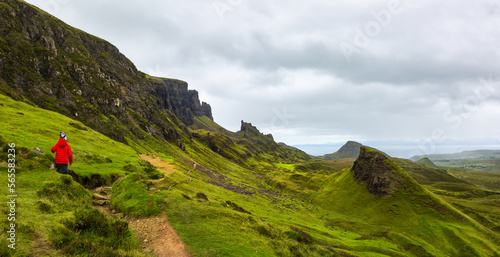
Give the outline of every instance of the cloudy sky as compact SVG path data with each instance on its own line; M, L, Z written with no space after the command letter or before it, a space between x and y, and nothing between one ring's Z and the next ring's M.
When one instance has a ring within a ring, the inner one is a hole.
M233 131L239 130L241 119L254 124L264 133L272 133L276 140L292 145L336 144L351 140L370 143L376 146L407 144L406 151L386 150L391 154L406 157L411 154L432 153L453 145L468 144L500 144L500 3L496 0L428 0L414 1L404 0L340 1L312 0L308 1L286 0L265 1L261 0L198 0L182 1L160 0L132 1L91 0L81 1L59 0L27 0L71 25L107 40L116 46L143 71L152 75L186 80L191 88L199 91L201 100L211 104L215 121ZM302 146L313 154L334 152L336 147L321 147Z

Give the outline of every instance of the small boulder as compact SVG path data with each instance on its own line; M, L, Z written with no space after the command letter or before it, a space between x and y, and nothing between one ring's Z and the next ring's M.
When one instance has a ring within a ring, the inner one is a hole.
M92 199L101 200L109 200L111 199L107 196L105 196L95 193L93 193L92 197L94 198Z
M30 151L38 153L43 155L44 154L46 153L37 147L35 147L30 150Z

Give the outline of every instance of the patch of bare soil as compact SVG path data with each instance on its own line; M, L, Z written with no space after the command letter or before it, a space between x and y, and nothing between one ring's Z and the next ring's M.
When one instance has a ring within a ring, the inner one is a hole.
M143 160L150 162L152 165L156 167L166 175L164 176L166 176L170 174L175 173L175 166L171 163L167 161L163 160L155 153L151 154L153 155L146 154L142 154L138 156Z
M136 235L141 247L146 251L153 253L160 257L190 257L191 255L188 251L186 246L182 241L175 230L170 224L166 215L162 215L157 217L136 219L128 219L129 225L132 228Z

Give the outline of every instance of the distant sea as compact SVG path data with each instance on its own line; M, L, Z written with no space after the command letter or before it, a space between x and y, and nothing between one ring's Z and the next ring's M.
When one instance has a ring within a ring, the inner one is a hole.
M497 144L445 144L439 145L410 143L402 144L404 143L384 142L360 142L361 144L373 147L393 157L404 158L408 159L416 155L443 154L448 154L459 153L464 151L481 150L500 150L500 144L496 143ZM313 156L320 156L333 153L337 151L346 143L337 143L301 145L294 145L294 147L300 149Z

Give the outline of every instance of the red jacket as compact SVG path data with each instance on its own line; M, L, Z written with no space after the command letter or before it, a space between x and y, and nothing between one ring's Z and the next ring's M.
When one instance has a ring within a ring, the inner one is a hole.
M56 153L55 160L56 164L68 164L68 159L70 164L74 163L73 162L73 156L71 148L65 139L61 138L60 138L56 145L51 148L51 152L53 153L55 152Z

